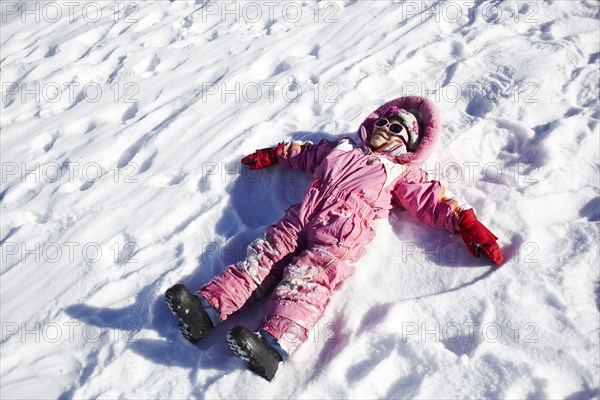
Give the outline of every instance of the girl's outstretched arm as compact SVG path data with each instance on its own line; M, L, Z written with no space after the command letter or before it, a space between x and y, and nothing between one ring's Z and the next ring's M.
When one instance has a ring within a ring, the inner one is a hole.
M411 165L403 175L398 179L392 193L394 201L399 205L408 210L411 214L429 225L455 233L459 233L472 254L477 257L482 252L495 263L500 264L503 260L502 252L496 242L497 237L478 221L472 208L468 203L460 201L453 195L438 181L428 179L428 174L416 165Z
M261 169L278 163L295 170L303 171L312 173L324 159L337 145L339 141L332 142L324 139L315 145L310 141L292 141L287 143L283 142L276 147L260 149L245 157L241 160L242 164L248 165L251 170Z

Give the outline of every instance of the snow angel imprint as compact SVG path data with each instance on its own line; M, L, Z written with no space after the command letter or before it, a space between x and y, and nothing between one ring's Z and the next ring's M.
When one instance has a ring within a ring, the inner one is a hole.
M270 293L266 314L257 332L238 325L227 335L227 342L236 355L247 361L250 369L268 380L273 379L281 361L285 360L307 339L309 331L322 314L335 288L354 272L354 266L375 234L371 225L374 219L388 217L392 209L402 207L424 223L460 235L470 252L477 257L482 253L496 264L502 264L503 257L494 235L478 221L471 206L458 200L438 181L428 179L428 174L417 166L431 154L440 129L440 118L432 102L422 97L402 97L384 104L368 116L358 129L358 142L346 136L334 141L280 143L277 147L260 149L242 159L242 163L254 170L277 164L312 174L313 180L301 203L291 206L280 220L268 228L263 236L249 244L246 258L234 265L230 265L194 294L179 283L166 291L166 300L173 313L178 317L181 331L188 340L195 343L207 335L209 331L245 305Z

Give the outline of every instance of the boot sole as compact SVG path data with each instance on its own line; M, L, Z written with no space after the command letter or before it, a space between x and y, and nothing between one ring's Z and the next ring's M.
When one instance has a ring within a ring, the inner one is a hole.
M205 337L210 329L206 327L206 325L198 321L190 315L190 302L198 299L190 299L190 296L194 296L185 286L178 284L166 291L165 296L165 300L170 310L179 319L179 328L185 338L194 344L196 343Z
M246 328L237 326L232 329L233 330L226 335L226 340L230 348L236 356L248 362L248 368L270 382L273 379L278 367L279 362L273 366L271 365L267 365L255 355L265 351L259 343L260 339L252 332ZM271 350L278 359L279 355L273 350Z

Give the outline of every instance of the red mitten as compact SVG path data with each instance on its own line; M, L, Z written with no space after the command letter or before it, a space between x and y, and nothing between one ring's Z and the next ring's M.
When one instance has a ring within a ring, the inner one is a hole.
M283 142L275 148L266 148L257 150L252 154L248 155L241 160L241 164L248 165L250 170L256 170L264 168L278 163L278 158L276 157L283 152L284 144Z
M482 251L490 260L496 264L501 264L503 261L503 256L501 250L496 242L498 238L493 234L482 224L477 219L472 208L461 213L458 223L459 232L463 240L466 244L469 250L475 257L479 257Z

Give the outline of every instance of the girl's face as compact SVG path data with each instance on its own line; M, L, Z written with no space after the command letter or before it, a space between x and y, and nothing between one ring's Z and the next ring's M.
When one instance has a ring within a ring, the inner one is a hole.
M400 137L393 134L389 131L389 125L395 123L402 124L402 120L396 116L392 116L387 118L386 118L389 122L388 126L380 127L374 127L369 139L368 141L369 147L373 150L389 147L385 145L391 144L406 146L406 144Z

